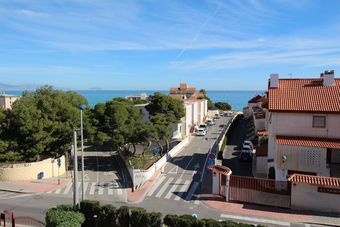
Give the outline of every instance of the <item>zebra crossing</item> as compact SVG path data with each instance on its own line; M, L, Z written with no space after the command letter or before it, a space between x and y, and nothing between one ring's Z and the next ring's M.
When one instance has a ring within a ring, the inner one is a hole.
M122 196L124 192L124 189L120 188L119 189L119 184L111 183L99 184L96 182L84 182L84 191L86 195L95 196L99 195L100 196ZM71 183L67 185L67 186L46 192L46 194L69 195L70 196L74 195L73 194L73 184ZM78 182L77 186L77 190L81 193L81 182Z
M199 196L195 194L194 194L197 189L199 185L199 181L193 181L186 179L179 178L175 178L170 176L162 175L151 188L147 193L147 197L163 198L164 199L170 200L181 201L181 200L187 203L188 203L193 200L193 203L197 205L200 203L199 200Z

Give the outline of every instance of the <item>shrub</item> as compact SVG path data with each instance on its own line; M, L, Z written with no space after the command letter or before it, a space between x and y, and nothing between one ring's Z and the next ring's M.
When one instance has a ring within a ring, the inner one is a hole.
M62 205L57 205L56 209L66 211L74 211L73 205L69 204L60 204Z
M179 221L179 225L177 226L182 227L184 227L193 226L196 221L196 218L192 217L194 216L188 215L182 215L178 218L180 218Z
M52 208L47 211L45 219L46 221L46 226L49 227L66 227L70 226L75 227L80 227L83 223L85 220L85 218L83 214L79 212L73 211L69 211L61 210L57 208Z
M131 210L130 221L131 227L148 227L147 222L147 217L146 210L143 208L134 208L132 209Z
M221 226L221 223L215 220L211 219L202 219L203 222L204 220L205 227L217 227Z
M165 216L163 220L165 225L172 227L180 226L179 225L178 226L179 222L180 219L178 215L170 214L169 214Z
M119 225L120 226L122 227L129 226L129 208L126 206L121 206L117 211L117 217Z
M84 200L80 202L80 212L84 214L85 218L85 223L84 221L83 227L91 227L96 225L96 221L97 221L94 217L94 215L99 215L100 211L100 204L98 201L88 200Z
M162 214L158 212L150 212L152 213L147 213L147 223L149 227L161 227L162 225Z
M112 227L116 227L117 225L117 209L113 206L109 204L107 205L105 205L100 208L100 213L98 218L99 220L99 226Z

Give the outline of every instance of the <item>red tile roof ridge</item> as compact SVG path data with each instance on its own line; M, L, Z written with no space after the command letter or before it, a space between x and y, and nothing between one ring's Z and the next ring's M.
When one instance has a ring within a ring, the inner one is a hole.
M289 182L298 183L306 183L315 185L328 186L333 186L340 187L340 178L324 176L317 176L301 174L292 174L288 179Z

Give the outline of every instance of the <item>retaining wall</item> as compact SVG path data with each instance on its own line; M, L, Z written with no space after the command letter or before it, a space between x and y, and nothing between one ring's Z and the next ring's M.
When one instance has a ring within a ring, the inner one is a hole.
M129 166L129 164L125 163L129 171L129 173L133 183L133 190L135 190L139 188L147 181L152 177L154 173L159 170L181 150L184 146L188 144L189 140L189 136L184 139L178 144L173 148L166 154L146 170L134 169ZM123 160L125 160L121 153L120 154Z
M25 163L11 164L4 164L0 165L0 181L5 181L28 180L34 180L38 179L39 173L44 172L44 178L58 177L58 169L57 160L49 158L38 162ZM65 156L60 156L61 164L59 171L59 174L62 175L64 174L66 169L65 166Z

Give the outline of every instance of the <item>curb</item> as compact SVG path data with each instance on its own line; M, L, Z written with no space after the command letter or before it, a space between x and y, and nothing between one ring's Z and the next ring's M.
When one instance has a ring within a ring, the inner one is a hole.
M65 180L64 183L60 184L61 185L56 185L56 187L50 188L44 190L38 191L34 191L24 190L26 189L19 190L4 188L0 188L0 191L9 192L11 192L23 194L39 194L44 193L48 191L53 190L64 187L70 183L70 180ZM16 184L18 185L14 185L14 187L20 187L20 184ZM32 182L35 183L37 182Z

